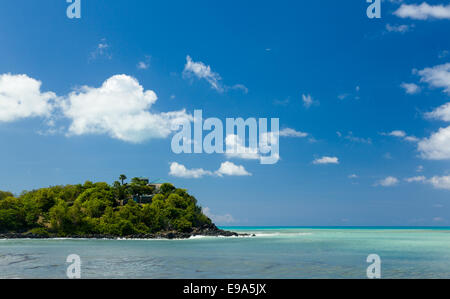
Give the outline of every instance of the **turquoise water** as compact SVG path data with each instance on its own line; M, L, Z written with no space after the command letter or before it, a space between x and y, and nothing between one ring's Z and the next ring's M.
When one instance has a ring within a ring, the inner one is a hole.
M229 228L238 232L254 233L257 237L249 238L222 238L200 237L184 240L0 240L0 278L65 278L67 265L65 261L69 254L78 254L82 260L81 273L83 278L366 278L366 270L369 265L366 261L368 254L378 254L382 260L382 278L450 278L450 229L446 228L305 228L242 228Z

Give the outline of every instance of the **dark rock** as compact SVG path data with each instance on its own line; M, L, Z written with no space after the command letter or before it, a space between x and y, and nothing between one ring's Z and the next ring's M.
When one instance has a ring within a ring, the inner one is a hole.
M253 237L256 235L242 234L238 234L234 232L227 231L219 229L213 224L209 225L205 225L199 228L194 228L190 233L183 232L171 231L165 232L161 232L154 234L141 234L124 237L108 235L101 235L97 234L87 235L74 235L66 236L66 238L79 239L115 239L119 238L132 239L187 239L193 236L211 236L220 237L218 236L228 237L249 236ZM0 239L46 239L55 238L60 237L51 233L47 236L43 236L30 233L0 233Z

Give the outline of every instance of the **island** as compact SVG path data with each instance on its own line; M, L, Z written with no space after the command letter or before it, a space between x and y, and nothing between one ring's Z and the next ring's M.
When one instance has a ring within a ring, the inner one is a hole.
M126 183L127 179L126 175L121 175L112 185L102 182L95 183L88 181L83 184L61 186L57 186L22 192L19 196L15 196L11 193L0 191L0 239L34 238L98 238L115 239L119 238L136 239L185 239L194 236L223 236L228 237L239 236L237 233L221 230L204 214L195 197L191 196L185 189L179 189L169 183L159 184L151 183L145 178L133 178L130 183Z

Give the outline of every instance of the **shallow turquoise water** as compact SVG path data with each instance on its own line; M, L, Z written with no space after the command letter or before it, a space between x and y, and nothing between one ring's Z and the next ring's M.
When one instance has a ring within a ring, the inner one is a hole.
M217 238L201 237L185 240L0 240L0 278L65 278L67 265L66 261L67 255L74 254L80 255L82 262L81 270L83 278L366 278L366 270L369 265L366 261L368 254L378 254L382 260L382 278L450 278L450 229L338 228L233 228L233 231L255 233L257 237L249 238Z

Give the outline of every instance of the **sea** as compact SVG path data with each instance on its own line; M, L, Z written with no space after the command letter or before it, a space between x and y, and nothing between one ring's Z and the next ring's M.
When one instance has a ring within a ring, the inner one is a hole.
M381 278L389 279L450 278L450 228L360 227L221 227L239 233L255 234L255 237L195 237L184 240L142 240L60 239L38 240L23 239L11 240L0 240L0 278L67 278L67 271L75 260L67 258L74 255L79 258L79 270L81 278L107 278L120 279L124 278L151 279L163 278L176 279L326 279L366 279L375 262ZM380 259L373 259L373 255Z

